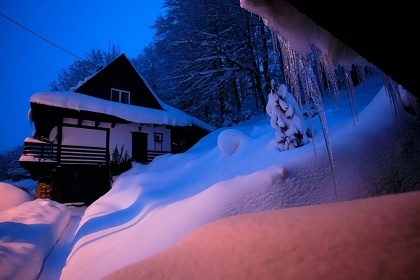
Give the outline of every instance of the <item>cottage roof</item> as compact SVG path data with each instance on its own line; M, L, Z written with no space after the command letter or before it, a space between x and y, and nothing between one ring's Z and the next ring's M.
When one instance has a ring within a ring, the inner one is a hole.
M163 110L154 109L115 102L102 99L70 91L65 92L39 92L32 95L30 99L31 103L39 104L81 111L87 111L115 116L130 122L179 126L190 126L194 125L199 127L208 131L213 131L215 128L182 111L161 102Z

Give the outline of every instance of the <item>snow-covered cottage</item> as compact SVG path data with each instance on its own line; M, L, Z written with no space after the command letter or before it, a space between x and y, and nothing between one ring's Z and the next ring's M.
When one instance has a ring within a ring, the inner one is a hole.
M62 92L44 92L36 93L31 96L29 117L35 128L34 135L24 140L24 151L19 161L22 167L49 184L52 199L63 203L72 202L82 202L89 204L107 192L110 187L109 164L113 151L124 149L130 158L136 162L148 164L157 156L167 153L178 153L186 151L204 136L215 128L185 113L162 102L155 94L123 53L107 66L77 86L74 91Z

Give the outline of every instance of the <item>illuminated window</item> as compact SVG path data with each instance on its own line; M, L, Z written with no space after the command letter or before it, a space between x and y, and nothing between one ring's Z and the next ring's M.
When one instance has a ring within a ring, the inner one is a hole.
M111 89L111 93L110 100L112 101L126 104L130 104L130 93L131 92L118 89L113 88Z

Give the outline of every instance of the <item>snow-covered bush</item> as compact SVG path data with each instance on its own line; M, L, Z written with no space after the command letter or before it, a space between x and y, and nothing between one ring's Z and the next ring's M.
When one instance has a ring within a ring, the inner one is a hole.
M117 146L116 146L113 151L111 156L110 165L109 164L111 179L113 175L114 176L119 175L124 172L132 168L132 163L133 161L126 150L124 150L124 145L122 145L119 151Z
M288 150L305 145L309 142L306 132L307 131L302 111L299 107L294 97L287 89L286 85L283 84L279 85L272 83L272 87L266 107L266 111L271 118L271 125L276 131L275 135L278 149L282 151Z

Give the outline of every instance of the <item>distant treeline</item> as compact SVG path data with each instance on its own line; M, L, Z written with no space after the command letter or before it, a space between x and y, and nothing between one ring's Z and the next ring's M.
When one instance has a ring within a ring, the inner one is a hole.
M23 146L18 146L10 150L0 153L0 181L11 180L16 181L28 178L30 178L30 174L19 165L19 159L23 152Z

